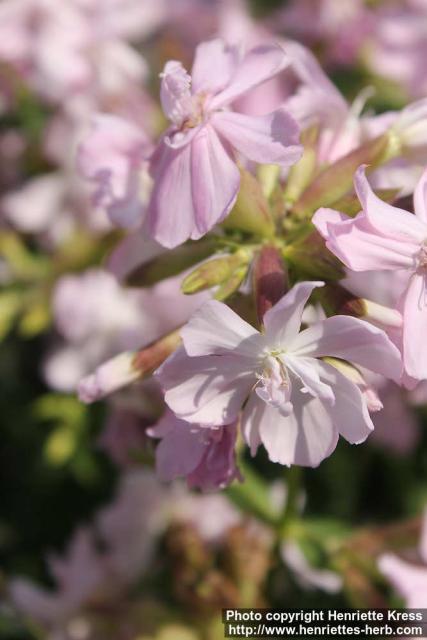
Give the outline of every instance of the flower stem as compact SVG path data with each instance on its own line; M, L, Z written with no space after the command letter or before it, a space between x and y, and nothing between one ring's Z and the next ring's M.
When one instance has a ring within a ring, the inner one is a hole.
M303 476L303 471L302 467L297 466L293 466L287 471L286 479L287 495L283 513L279 521L279 525L278 529L280 537L286 537L287 536L290 524L293 522L298 511L298 497L300 492L302 476Z

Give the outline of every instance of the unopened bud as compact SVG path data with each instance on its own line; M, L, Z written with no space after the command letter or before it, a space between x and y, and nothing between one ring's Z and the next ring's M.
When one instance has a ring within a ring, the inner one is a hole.
M270 198L275 189L279 182L280 173L281 169L279 165L266 164L262 164L258 166L257 172L257 176L260 182L263 194L266 198Z
M279 250L275 247L270 245L262 247L255 261L253 272L254 289L258 319L261 325L265 313L279 301L288 290L288 278L284 263Z
M122 353L102 364L90 375L82 379L78 385L78 397L83 402L89 404L103 398L124 387L152 374L178 346L181 341L179 331L175 331L170 334L139 351Z
M318 136L318 127L316 126L308 129L301 134L301 142L304 146L304 151L300 160L290 168L286 185L284 191L284 196L285 202L291 204L297 201L312 179L317 163L317 152L316 147Z
M305 236L294 242L284 247L283 252L285 259L297 269L298 273L301 278L313 278L329 280L338 280L344 277L344 268L342 264L327 248L323 239L315 229L308 232Z
M362 393L366 402L368 410L371 412L376 412L382 409L383 405L376 391L365 379L359 370L354 366L346 361L330 357L326 357L322 359L335 368L358 387Z
M399 328L402 326L403 320L399 311L379 304L363 298L354 298L343 304L340 312L343 313L366 319L380 328Z
M200 265L187 276L182 283L181 290L186 294L192 294L227 282L239 268L246 267L246 272L253 252L242 249L233 254L214 258Z
M294 207L294 212L301 218L307 217L318 208L331 206L351 189L353 182L353 177L356 170L361 164L368 164L370 171L389 158L390 136L386 133L364 144L338 160L338 161L321 172L318 176L304 192Z
M241 172L241 177L240 190L235 204L230 214L222 224L225 228L238 229L256 235L263 237L270 237L274 236L275 226L268 202L258 181L251 173L243 169Z
M317 295L321 302L327 315L334 315L339 314L348 315L366 320L379 327L385 329L394 329L402 327L402 317L399 311L386 306L381 305L370 300L356 296L340 285L335 283L327 285L318 291Z
M214 297L218 300L224 300L230 297L237 291L244 280L248 272L248 265L243 265L236 270L217 290Z

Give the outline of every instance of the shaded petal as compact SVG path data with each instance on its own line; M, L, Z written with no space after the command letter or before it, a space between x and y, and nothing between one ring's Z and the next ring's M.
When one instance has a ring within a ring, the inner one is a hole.
M196 216L192 198L191 156L191 144L176 150L170 148L162 142L155 155L153 169L153 175L155 183L148 211L147 223L149 234L163 246L172 248L184 242L190 237L201 237L197 234L195 220Z
M211 119L213 125L220 134L236 149L245 157L255 162L267 164L279 164L285 166L289 166L295 163L300 159L303 149L299 142L299 126L289 113L283 109L279 109L272 113L260 116L252 116L231 112L219 112L213 115Z
M281 46L277 45L261 45L248 52L237 66L232 76L229 84L224 90L213 97L209 104L210 109L217 109L232 102L248 91L269 79L281 71L289 64L289 60Z
M414 208L415 214L419 220L420 220L427 225L427 169L422 175L420 179L417 184L414 194Z
M359 388L344 375L332 366L323 362L317 361L317 366L320 378L328 385L333 388L335 396L335 402L332 407L328 405L327 409L339 433L349 442L353 444L358 444L364 441L370 435L374 428L373 424L368 411L366 402Z
M196 230L192 233L192 238L196 239L203 235L216 224L223 220L230 211L236 199L240 183L240 174L236 164L230 157L213 128L209 125L202 128L191 144L191 164L192 198L194 205Z
M298 378L302 386L303 390L313 396L321 399L332 406L335 401L334 391L331 386L321 381L317 368L317 361L315 358L303 357L295 357L287 355L282 358L284 363Z
M264 413L259 427L261 440L267 450L270 460L288 466L292 464L315 467L335 449L338 439L338 432L333 424L329 413L318 398L311 398L297 391L293 400L294 412L288 416L282 416L278 410L269 405L265 405Z
M266 403L260 399L256 392L251 394L242 414L241 423L241 430L243 438L249 447L252 457L256 454L259 444L261 444L260 431L260 426L264 416L264 412L266 407Z
M219 356L189 357L181 347L155 372L165 392L165 400L169 407L181 418L189 422L207 425L218 426L234 422L256 378L252 370L242 370L241 359L236 359L230 356Z
M232 351L236 354L255 359L262 347L262 337L258 331L246 322L225 304L215 300L211 300L203 305L191 318L187 324L181 331L186 351L190 356L219 355Z
M293 339L297 336L301 325L301 320L304 308L313 290L317 287L325 286L322 281L314 282L302 282L297 284L270 309L264 316L263 321L265 328L268 342L277 346L286 346Z
M384 236L377 232L369 222L365 214L359 214L353 219L347 218L337 222L337 212L331 209L321 208L315 214L312 220L314 225L325 239L327 248L333 253L349 268L356 271L408 269L413 268L415 255L419 250L419 245L411 242L405 242Z
M156 425L150 429L150 436L162 438L160 443L156 446L156 471L159 478L164 481L168 482L178 477L185 477L197 468L205 452L206 444L201 437L200 430L194 428L194 426L178 418L168 411Z
M403 299L403 348L404 364L406 372L414 378L421 380L427 378L427 340L425 339L427 323L427 299L426 276L417 274L414 274L411 279L406 293Z
M367 218L370 223L379 234L401 242L416 243L418 244L427 238L427 226L423 223L415 216L408 212L384 202L376 196L370 186L365 174L365 167L361 165L356 172L354 178L354 183L355 189Z
M348 316L333 316L301 332L289 346L292 355L319 357L331 356L344 359L363 366L370 370L381 374L388 378L399 380L402 366L399 350L382 330L360 319Z

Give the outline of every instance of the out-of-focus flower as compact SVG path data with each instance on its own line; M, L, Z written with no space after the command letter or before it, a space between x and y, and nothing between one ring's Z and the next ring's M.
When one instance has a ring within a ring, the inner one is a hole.
M422 0L406 0L399 2L386 3L379 7L372 23L372 32L367 42L364 56L368 65L373 71L394 81L404 88L410 96L421 97L425 95L427 90L427 75L425 67L422 62L427 57L427 41L425 36L427 28L427 4Z
M287 35L294 37L308 44L321 46L327 63L340 65L353 63L366 36L370 32L372 25L372 18L371 13L363 0L342 0L338 2L331 0L293 0L289 5L273 16L275 20L270 22L273 28L281 27Z
M281 109L265 116L251 117L224 109L239 97L281 71L287 64L286 55L280 46L267 45L258 47L241 56L236 48L228 47L218 39L198 45L190 78L181 63L173 60L167 63L162 73L161 94L162 107L171 123L151 159L150 169L154 182L153 190L148 208L147 225L149 234L166 247L174 247L189 238L198 239L227 216L235 202L239 189L240 175L236 162L236 152L249 160L261 163L272 163L288 166L297 161L301 154L301 148L298 142L298 126L287 112ZM86 143L82 149L81 162L87 165L84 155L90 152ZM180 215L171 215L171 201ZM116 206L115 219L121 216ZM112 165L106 157L106 169Z
M110 357L124 352L122 357L116 358L113 370L109 368L107 372L109 379L128 370L133 357L129 352L152 342L185 321L206 297L203 293L189 298L180 293L178 279L171 278L147 290L124 289L110 273L99 269L92 269L80 275L66 275L58 281L53 298L53 309L56 328L64 340L59 346L53 348L44 363L44 374L49 384L54 388L67 391L75 389L78 381ZM179 308L174 316L164 313L166 305L173 304L173 299Z
M414 557L412 561L408 561L395 555L390 553L381 555L378 562L380 571L388 578L396 590L402 597L405 601L405 606L409 608L419 609L427 607L427 515L425 515L423 525L420 542L418 548L418 558Z
M56 582L56 590L49 592L22 578L12 580L10 586L12 600L18 609L41 624L49 633L51 639L75 637L67 634L75 622L81 619L85 624L88 639L92 637L92 618L96 620L97 606L102 611L114 612L114 607L120 605L120 600L139 577L143 575L152 559L153 548L157 538L167 526L177 495L171 491L167 494L150 471L131 471L123 476L114 502L99 513L92 528L80 528L74 533L65 556L51 556L48 560L49 568ZM105 546L102 550L98 545L99 540Z
M293 571L296 580L303 589L309 590L318 589L330 593L336 593L342 590L342 578L336 573L327 569L316 568L310 565L300 547L295 542L286 542L281 545L280 553L285 564Z
M212 301L203 306L182 331L184 345L159 368L158 375L165 392L165 401L180 418L194 423L221 425L233 422L248 397L241 421L242 432L253 453L262 441L272 461L287 465L296 464L315 467L336 448L339 433L352 443L362 443L373 429L364 397L358 387L337 369L320 359L327 356L348 360L389 377L399 378L401 369L399 352L382 331L358 319L344 316L332 317L299 333L303 308L314 288L324 283L298 284L264 315L265 333L259 333L222 303Z
M347 267L356 271L385 270L405 270L410 276L407 287L398 304L402 311L404 320L402 350L405 369L408 376L418 380L427 378L427 350L419 339L426 322L426 287L427 200L426 185L427 173L424 173L417 186L414 196L415 215L382 202L372 191L361 166L355 176L355 188L364 210L353 219L331 209L319 209L313 219L315 225L326 240L328 248L340 258Z
M0 58L9 64L46 100L57 103L71 97L109 93L119 93L132 83L142 82L146 74L146 63L126 41L138 35L146 36L151 29L156 27L161 1L154 7L148 2L137 3L133 0L116 0L105 3L96 2L77 2L65 0L59 5L53 0L8 0L0 5Z
M235 425L212 428L190 424L178 418L171 412L167 411L160 421L146 432L151 436L162 440L156 447L156 462L157 474L161 480L170 481L178 477L186 477L189 487L198 487L205 490L218 488L222 488L240 476L236 466L235 447L237 429Z
M147 160L151 150L151 145L141 129L131 123L112 115L100 114L94 118L92 129L79 148L79 167L83 176L96 184L96 190L94 194L94 204L106 210L112 222L117 225L127 227L133 227L142 221L146 203L143 199L149 190L149 178L147 173L148 165Z

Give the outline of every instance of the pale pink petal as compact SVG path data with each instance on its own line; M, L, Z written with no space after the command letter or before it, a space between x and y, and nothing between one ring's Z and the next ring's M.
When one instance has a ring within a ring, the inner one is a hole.
M359 214L353 219L348 218L338 223L336 214L333 210L321 208L317 211L313 218L313 223L325 239L327 248L338 257L346 266L355 271L411 269L414 264L414 258L419 249L419 244L401 241L381 235L369 222L365 214Z
M228 85L224 90L216 95L209 103L210 109L215 109L229 104L248 91L269 79L285 68L290 63L283 49L278 45L260 45L247 53L234 72Z
M364 441L373 431L374 427L367 408L367 404L358 386L352 382L344 375L331 365L320 361L316 361L319 375L322 381L333 388L335 396L335 401L333 405L326 407L339 433L349 442L353 444L358 444Z
M210 41L201 43L196 47L194 60L191 74L192 80L192 94L206 92L212 94L216 93L222 90L228 83L237 60L237 53L235 49L227 46L223 40L219 39L215 39Z
M380 570L391 582L400 595L405 599L406 606L410 608L423 608L427 607L427 568L423 566L415 565L408 563L394 555L390 554L384 554L379 559L378 565Z
M354 183L355 189L367 218L372 226L380 235L385 236L403 243L418 244L427 238L427 226L416 217L408 212L384 202L374 194L365 175L365 167L361 166L356 172L354 178Z
M164 363L156 373L165 392L165 401L176 415L189 422L207 425L218 426L234 422L255 380L252 370L242 370L241 359L225 356L188 357L182 347Z
M324 96L329 98L329 100L334 102L336 106L336 111L339 105L341 111L347 112L348 107L342 96L333 83L324 72L316 58L307 47L295 41L287 40L284 48L293 70L301 81L310 88L314 88L323 92ZM322 105L317 105L318 109Z
M191 238L196 239L203 235L216 224L223 220L230 211L236 199L240 183L240 174L236 164L229 155L212 127L208 125L201 129L197 136L193 139L191 146L191 162L192 196L195 214L195 228Z
M320 400L297 392L293 400L294 412L287 416L282 416L278 410L266 404L259 429L261 440L267 450L270 460L288 466L295 464L303 466L315 467L335 449L338 439L338 431L331 419L329 412L325 408Z
M317 210L313 216L312 221L323 238L328 239L329 232L328 227L329 224L334 224L342 222L349 221L349 217L346 215L336 210L330 208L322 207Z
M185 477L197 468L204 454L206 446L200 435L199 430L195 431L193 426L176 417L173 413L168 411L155 427L151 428L149 435L162 438L156 448L156 471L160 480L169 482L178 477Z
M304 356L321 357L330 356L343 359L363 366L370 370L381 374L388 378L399 380L402 366L400 352L382 330L360 319L348 316L333 316L301 332L288 347L291 354L299 357Z
M179 61L172 60L167 62L161 74L161 83L160 98L163 111L170 121L179 126L191 115L193 108L190 88L191 82L191 78Z
M201 356L215 354L219 355L233 352L233 355L241 355L255 360L258 351L262 349L262 337L259 332L246 322L226 305L218 301L212 300L203 305L191 318L187 324L181 331L186 351L190 356Z
M191 165L191 146L189 145L178 150L169 149L164 143L158 152L154 169L155 184L148 211L148 217L147 221L149 234L162 245L169 248L177 246L187 240L192 234L195 228L195 213L192 198Z
M422 175L420 179L417 184L414 194L414 208L415 214L419 220L420 220L427 225L427 169Z
M270 309L264 316L263 321L268 339L269 343L277 345L287 345L290 341L296 337L300 329L302 315L306 304L312 292L315 288L324 286L324 282L317 281L311 282L302 282L297 284Z
M295 163L300 159L303 150L299 142L299 127L295 120L283 109L279 109L270 114L259 116L252 116L231 112L219 112L213 115L211 121L216 130L239 152L245 157L255 162L267 164L279 164L285 166L289 166Z
M427 341L425 338L427 323L427 297L426 276L421 274L414 274L411 279L406 293L403 299L403 351L405 370L410 376L419 380L427 378Z
M287 354L283 359L284 364L297 376L305 392L324 401L327 405L333 405L335 402L334 390L329 384L325 384L320 378L317 368L317 359L306 357L293 357Z

